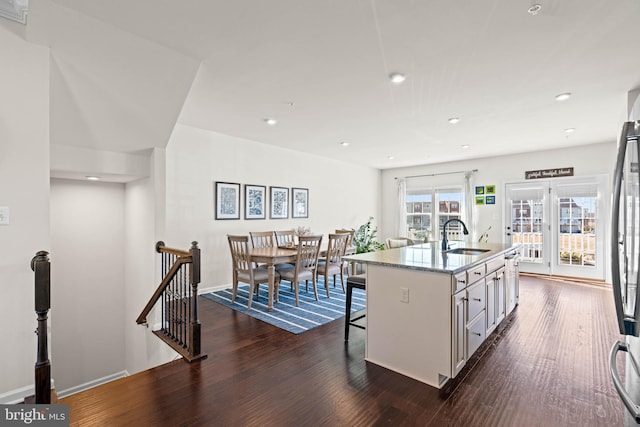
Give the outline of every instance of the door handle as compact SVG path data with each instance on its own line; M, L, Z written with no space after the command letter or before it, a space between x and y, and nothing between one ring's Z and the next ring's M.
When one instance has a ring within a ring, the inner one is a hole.
M634 418L636 423L640 423L640 406L637 405L624 387L617 371L616 356L619 350L620 351L628 352L628 345L624 342L618 341L613 346L610 353L609 369L615 388L626 407ZM633 364L633 359L631 359Z
M614 174L614 179L612 195L611 230L611 238L612 280L612 287L619 329L621 334L627 334L624 318L624 304L622 296L622 289L623 283L621 275L621 261L618 246L621 233L619 221L620 217L620 207L623 176L624 161L628 142L626 136L628 133L630 122L626 122L623 127L622 133L620 139Z

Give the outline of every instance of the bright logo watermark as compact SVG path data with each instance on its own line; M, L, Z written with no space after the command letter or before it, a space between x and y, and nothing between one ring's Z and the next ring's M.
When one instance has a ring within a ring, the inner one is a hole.
M57 405L36 404L38 405L20 404L13 405L0 405L0 427L9 426L23 426L27 425L40 426L69 426L69 405Z

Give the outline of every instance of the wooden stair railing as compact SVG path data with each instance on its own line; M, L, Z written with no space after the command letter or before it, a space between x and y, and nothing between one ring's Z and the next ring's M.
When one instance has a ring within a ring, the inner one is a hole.
M153 332L161 339L181 355L186 361L191 362L208 357L201 353L201 326L198 320L197 289L200 282L200 250L197 246L197 242L192 242L191 248L187 251L166 247L163 241L158 241L156 245L156 250L161 256L161 270L163 278L160 284L136 321L139 324L147 325L147 317L157 302L161 301L161 328Z
M48 356L47 331L47 326L48 312L50 308L50 263L48 257L49 253L45 251L38 251L31 261L31 268L34 272L35 280L35 308L38 324L36 332L38 338L37 345L37 360L35 366L35 404L51 404L51 365Z

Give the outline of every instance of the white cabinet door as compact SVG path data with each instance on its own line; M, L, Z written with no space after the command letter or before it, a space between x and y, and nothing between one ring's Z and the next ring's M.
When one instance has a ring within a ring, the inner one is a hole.
M497 317L496 316L496 283L493 277L489 276L484 279L485 286L486 290L486 337L495 329L497 323L496 322Z
M485 317L483 312L482 314L468 324L467 329L467 346L468 350L467 359L471 357L485 339L487 335L485 333Z
M505 271L504 267L495 272L494 277L495 282L496 286L496 325L500 324L506 315L506 292Z
M453 376L456 376L465 365L466 363L466 355L467 351L466 346L466 317L467 305L466 290L463 290L454 295L453 300L453 329L452 345L453 343L452 354L453 358L452 365Z

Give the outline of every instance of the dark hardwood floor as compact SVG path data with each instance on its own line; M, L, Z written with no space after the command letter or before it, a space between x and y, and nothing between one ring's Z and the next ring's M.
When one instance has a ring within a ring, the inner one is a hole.
M180 360L62 399L61 403L70 404L71 426L347 426L616 426L622 425L623 409L608 374L608 351L618 337L611 291L601 286L579 285L559 281L521 276L520 305L480 349L460 375L442 391L364 361L364 331L352 327L349 343L343 343L343 319L298 335L294 335L200 297L200 314L203 327L203 348L209 358L190 365Z

